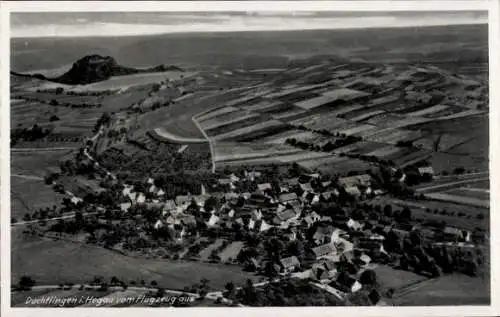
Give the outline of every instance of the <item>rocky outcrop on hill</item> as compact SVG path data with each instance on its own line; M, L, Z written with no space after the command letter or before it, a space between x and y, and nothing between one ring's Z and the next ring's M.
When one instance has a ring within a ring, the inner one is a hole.
M85 56L74 63L69 71L58 77L54 78L49 78L39 74L30 75L11 72L14 75L37 78L51 81L63 84L72 85L82 85L102 81L108 79L113 76L119 76L142 73L153 72L176 71L184 71L180 67L174 66L159 65L154 67L141 69L123 66L119 65L113 57L94 54Z

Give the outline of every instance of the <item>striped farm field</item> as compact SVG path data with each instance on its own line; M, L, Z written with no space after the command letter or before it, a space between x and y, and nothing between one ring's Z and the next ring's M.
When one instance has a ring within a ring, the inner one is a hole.
M446 191L445 193L448 194L456 196L471 198L483 200L489 200L490 198L490 193L488 189L461 187L463 188L454 189Z
M367 154L377 150L386 146L387 146L387 144L369 141L364 140L354 143L355 147L350 151L347 153L352 154L356 154L367 155Z
M372 125L365 124L363 125L359 125L345 129L339 129L338 132L347 135L355 135L362 132L369 133L372 131L377 129L377 127Z
M215 136L214 139L216 140L233 139L244 138L248 136L253 135L263 134L267 131L272 130L278 130L283 128L287 126L283 122L276 120L267 120L269 121L259 122L259 123L237 129Z
M244 120L250 118L257 117L260 115L257 113L253 113L245 111L234 111L219 116L213 117L202 122L200 122L201 127L205 130L209 130L236 122Z
M376 142L386 143L391 144L397 144L398 141L411 141L416 140L420 138L422 134L420 130L410 130L397 129L393 130L383 130L377 133L377 132L373 133L373 131L367 131L372 133L363 134L362 136L369 140Z
M421 110L408 113L405 114L408 116L424 116L430 114L431 114L442 111L448 108L449 108L449 106L443 105L434 105L436 106L429 107Z
M401 152L401 148L390 145L384 147L382 147L371 152L366 153L365 155L370 156L375 156L381 158L382 158Z
M454 195L446 193L429 193L424 195L427 196L425 197L432 199L440 201L451 202L459 204L474 206L476 207L489 208L490 204L489 205L489 200L481 199L477 198Z
M376 110L365 112L367 111L360 110L362 111L351 111L344 115L344 118L353 121L362 121L377 115L385 113L385 111L383 110Z
M323 136L319 134L314 132L293 129L293 130L284 131L284 132L276 134L260 140L261 142L271 144L284 144L288 138L293 138L299 141L305 142L309 142L313 140L316 142L321 141L320 137Z
M329 95L321 95L321 96L295 103L295 105L304 109L309 110L323 105L329 103L338 99L337 97Z
M266 147L262 147L256 148L251 144L246 146L239 143L226 143L221 146L220 144L215 145L215 161L219 162L222 161L231 161L245 159L261 158L266 157L282 155L286 155L295 153L299 153L301 150L296 148L284 145L266 145Z
M229 113L237 111L241 110L240 109L235 107L228 106L226 107L222 107L212 111L206 112L200 115L196 115L197 120L201 123L206 120Z
M259 114L246 114L243 112L241 113L243 120L241 118L228 122L221 121L218 125L214 125L213 127L209 128L205 128L204 131L210 136L216 136L223 135L227 133L231 133L232 131L244 129L246 127L255 125L266 121L269 119L264 118Z
M255 104L250 105L246 105L240 106L242 108L246 110L253 111L264 111L269 108L272 108L278 105L282 104L282 102L273 100L264 100L260 102Z
M305 160L297 163L301 166L312 170L317 169L322 173L327 174L340 174L344 175L351 171L365 171L371 167L369 163L360 160L349 158L345 158L341 160L331 158L331 161L325 160L321 161L315 160Z
M315 89L324 86L321 84L315 84L313 85L304 85L299 87L295 87L293 86L283 90L265 95L265 98L273 99L282 97L290 94L307 91Z
M273 118L281 120L285 120L288 118L305 113L306 112L308 112L305 110L297 107L293 107L278 113L273 113L271 114Z

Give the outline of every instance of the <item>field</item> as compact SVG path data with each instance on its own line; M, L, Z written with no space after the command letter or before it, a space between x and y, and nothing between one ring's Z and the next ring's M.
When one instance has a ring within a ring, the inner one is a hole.
M443 276L426 284L414 291L392 300L395 305L408 306L423 306L438 305L442 306L459 305L490 305L489 286L489 281L483 279L478 277L470 277L466 275L455 274Z
M139 259L125 256L102 248L59 241L35 241L23 244L12 251L12 272L11 277L13 282L18 281L21 275L29 275L39 284L59 284L62 280L75 283L91 281L95 276L101 276L109 280L113 275L128 282L132 280L139 282L142 278L148 283L153 280L157 281L159 286L174 289L180 289L198 282L203 278L210 280L210 287L222 289L227 282L232 280L236 283L242 283L249 278L254 278L251 274L245 273L238 267L204 263L179 261ZM25 258L33 258L37 261L26 261Z
M377 278L378 283L385 289L389 289L391 288L397 291L399 289L408 285L422 281L426 280L426 277L421 276L416 274L412 272L402 270L398 270L386 265L377 265L373 270L375 271Z
M447 202L434 200L424 200L412 201L406 200L404 201L388 197L378 197L370 201L371 203L380 205L391 204L394 210L399 210L406 206L410 207L412 212L412 216L416 219L431 220L440 222L443 221L448 225L466 229L473 230L477 227L489 230L489 209L473 206L469 206L448 201ZM482 219L478 219L477 216L481 214L485 217ZM441 214L444 209L448 214ZM461 212L466 216L458 216ZM434 209L439 212L434 213Z

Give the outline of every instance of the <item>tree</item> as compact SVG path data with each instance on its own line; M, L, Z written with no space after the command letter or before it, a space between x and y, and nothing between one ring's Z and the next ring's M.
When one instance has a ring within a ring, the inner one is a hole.
M52 115L49 120L51 122L52 122L60 120L60 118L56 115Z
M364 271L363 271L361 275L360 276L360 282L362 285L375 286L377 285L377 279L375 271L372 270L372 269L368 269Z
M19 281L19 286L21 290L31 290L32 287L36 284L35 280L30 277L25 275L26 276L22 276Z

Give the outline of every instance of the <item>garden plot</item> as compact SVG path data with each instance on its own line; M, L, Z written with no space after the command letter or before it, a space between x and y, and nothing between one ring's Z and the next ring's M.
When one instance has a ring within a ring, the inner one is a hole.
M462 188L454 189L446 191L446 194L463 197L473 198L476 199L489 201L490 197L490 190L488 189L468 187L460 187Z
M404 117L400 115L393 114L387 113L385 113L371 118L365 121L365 123L376 125L380 127L389 127L393 121L399 120Z

